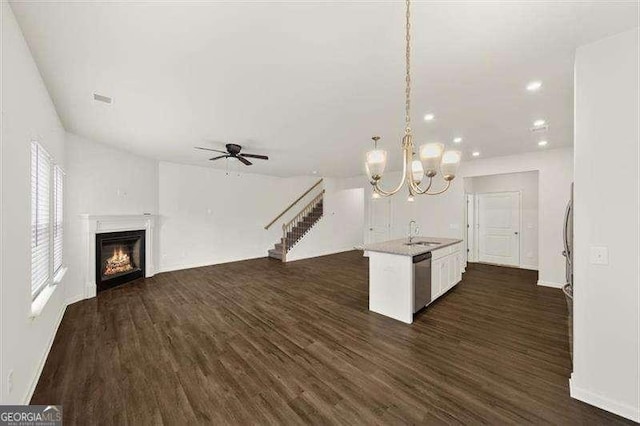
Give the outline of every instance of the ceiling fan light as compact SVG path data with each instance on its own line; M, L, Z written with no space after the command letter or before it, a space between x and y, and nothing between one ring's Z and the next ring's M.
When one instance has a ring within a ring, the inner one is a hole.
M436 175L437 171L444 149L444 145L440 143L429 143L421 146L419 151L421 160L423 165L424 172L428 177L432 177Z

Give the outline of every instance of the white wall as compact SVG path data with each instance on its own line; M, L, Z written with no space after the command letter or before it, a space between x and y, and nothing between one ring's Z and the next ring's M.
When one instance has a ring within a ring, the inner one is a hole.
M520 251L520 268L538 270L538 224L539 220L538 213L538 201L539 197L538 184L538 171L502 174L464 178L465 193L475 194L501 192L521 192L521 223L519 247Z
M49 152L57 163L64 166L65 156L64 131L45 86L11 10L6 2L2 0L2 139L1 144L2 180L2 232L0 300L0 344L2 356L0 360L0 402L4 404L22 404L28 402L65 307L64 289L68 280L64 279L56 288L39 316L31 319L30 224L30 142L34 139L39 141ZM8 391L7 376L13 371L13 389Z
M76 262L83 257L79 254L84 248L80 214L158 214L158 162L110 147L67 132L66 138L67 160L67 187L66 214L65 257L69 265L67 293L67 299L74 301L83 298L85 277L81 276L83 268Z
M159 272L266 256L268 251L281 237L281 223L291 218L295 210L284 216L268 231L264 230L264 225L320 178L311 176L284 178L237 172L226 173L222 170L157 161L140 157L67 133L67 195L67 220L66 252L69 264L67 296L69 300L80 300L86 278L81 276L82 268L73 262L83 248L80 214L159 214L158 246ZM315 227L300 243L313 239L312 243L307 242L291 255L290 260L339 251L362 242L362 195L359 204L354 202L356 195L334 194L336 190L344 188L344 181L328 179L324 184L329 193L327 207L333 214L323 218L323 224ZM326 238L335 228L340 231L340 238ZM317 194L318 188L300 202L300 206ZM341 219L334 224L336 213Z
M639 391L639 270L639 174L638 147L639 143L638 28L580 48L576 52L575 77L575 131L574 302L574 370L571 381L571 396L640 422ZM590 251L593 246L608 247L608 265L590 264Z
M254 174L233 172L228 175L222 170L202 167L161 162L159 170L160 256L160 270L165 271L266 256L268 251L281 236L281 224L286 218L281 219L267 231L263 227L289 204L320 178L315 177L285 178Z
M290 261L319 256L350 250L363 244L364 212L364 190L362 186L349 179L325 179L325 193L323 205L324 215L315 225L311 231L287 253L287 261Z
M401 238L407 236L408 222L412 219L416 220L420 229L420 235L438 237L464 238L465 228L465 212L464 178L499 174L538 171L539 245L538 265L539 269L539 284L559 287L565 283L565 268L562 236L564 211L570 195L570 187L573 177L573 151L570 147L565 149L545 150L517 155L474 160L461 163L458 177L454 180L450 189L444 194L437 196L416 196L413 203L408 202L405 194L399 194L392 197L392 238ZM384 187L390 187L399 180L399 172L386 174L382 182L388 182ZM371 194L370 185L367 184L365 214L368 219ZM433 189L439 189L444 183L438 179Z

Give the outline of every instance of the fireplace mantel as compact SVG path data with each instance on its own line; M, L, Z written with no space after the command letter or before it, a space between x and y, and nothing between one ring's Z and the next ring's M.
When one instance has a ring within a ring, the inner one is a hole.
M80 216L83 223L83 238L85 250L83 251L85 258L81 264L84 265L83 276L85 284L85 292L84 297L88 299L96 296L97 290L95 276L96 262L95 264L96 250L95 246L96 234L121 231L145 230L145 277L152 277L156 272L155 259L156 224L158 216L154 215L105 215L83 214Z

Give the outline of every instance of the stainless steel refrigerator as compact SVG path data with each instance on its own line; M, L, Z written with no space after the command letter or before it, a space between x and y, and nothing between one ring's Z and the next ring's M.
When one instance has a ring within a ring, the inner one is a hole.
M564 222L563 232L564 250L562 253L566 260L566 283L563 287L563 291L565 295L568 308L568 317L569 339L571 358L573 354L573 335L572 331L573 327L573 251L573 213L574 209L573 204L573 182L571 185L569 201L566 208Z

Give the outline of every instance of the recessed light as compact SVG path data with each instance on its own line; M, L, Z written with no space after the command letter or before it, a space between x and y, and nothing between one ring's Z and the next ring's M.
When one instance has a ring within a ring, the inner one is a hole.
M453 139L453 142L456 143L460 143L462 142L462 138L461 137L457 137Z
M531 92L539 91L542 86L542 82L540 81L532 81L527 84L526 89Z
M547 122L543 119L538 119L533 122L533 126L536 127L541 127L545 125L546 123Z
M426 121L430 121L434 120L435 116L433 113L428 113L424 116L424 120Z
M542 140L538 142L538 146L544 147L545 146L548 144L548 141L544 140Z
M315 175L318 173L315 169L313 172L312 170L312 174Z
M472 156L476 157L480 156L480 152L478 151L474 151L472 154Z

